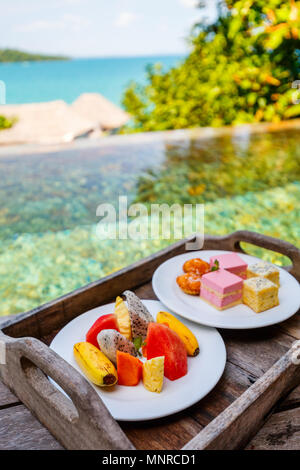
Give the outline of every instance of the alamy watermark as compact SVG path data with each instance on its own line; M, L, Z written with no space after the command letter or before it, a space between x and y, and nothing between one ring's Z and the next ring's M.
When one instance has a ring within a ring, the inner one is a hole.
M96 234L99 239L129 239L138 241L141 240L157 240L161 239L168 240L180 240L195 234L195 241L186 243L186 250L202 249L204 240L204 204L187 204L183 205L177 204L170 205L166 204L153 204L149 206L141 203L137 203L128 205L128 201L127 196L120 196L117 209L113 204L107 203L100 204L97 208L96 215L101 218L96 229Z
M0 105L5 105L6 103L6 85L4 81L0 80Z

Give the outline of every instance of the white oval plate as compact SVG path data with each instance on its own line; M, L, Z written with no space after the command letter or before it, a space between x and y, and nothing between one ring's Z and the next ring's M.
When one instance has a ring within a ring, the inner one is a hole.
M204 251L190 252L174 257L161 264L154 273L152 281L153 289L156 295L165 306L181 316L196 323L213 327L228 329L250 329L264 327L279 323L289 318L298 311L300 304L300 286L297 280L285 270L279 267L280 274L279 305L264 312L257 314L247 306L242 304L220 311L209 305L198 296L193 296L185 294L179 287L176 282L176 277L183 273L182 267L185 261L198 257L209 262L210 257L221 254L230 253L229 251L211 250L202 250ZM253 264L261 260L252 256L238 253L248 264Z
M216 329L196 325L187 321L183 321L193 332L199 341L200 353L196 358L188 358L188 371L187 375L175 381L171 381L165 378L162 392L158 394L147 391L141 382L137 387L116 386L106 389L91 384L103 401L114 418L120 421L141 421L159 418L176 413L196 403L209 393L215 386L223 374L226 361L226 349L222 338ZM85 341L85 334L99 316L114 312L114 304L108 304L89 311L75 318L60 331L53 340L50 347L76 369L82 373L73 356L73 345L78 342ZM164 308L160 302L151 300L142 300L145 304L155 319L158 312Z

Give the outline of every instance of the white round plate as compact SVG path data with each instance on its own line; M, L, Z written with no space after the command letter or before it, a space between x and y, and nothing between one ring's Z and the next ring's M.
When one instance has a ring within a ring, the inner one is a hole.
M165 378L162 392L158 394L147 391L141 382L137 387L129 387L117 385L111 388L106 389L92 385L107 407L114 418L120 421L139 421L155 419L176 413L196 403L213 389L223 374L226 361L226 349L221 336L215 329L196 325L187 321L183 321L193 332L199 341L200 353L196 358L188 358L188 371L187 375L175 381L171 381ZM78 342L85 341L85 334L99 316L114 312L114 304L107 304L79 316L66 325L56 336L53 340L50 347L76 369L82 373L73 356L73 345ZM155 319L158 312L164 308L160 302L151 300L142 300Z
M297 280L285 270L279 267L280 274L279 305L264 312L257 314L247 306L242 304L220 311L204 301L198 296L193 296L185 294L179 287L176 282L176 277L183 273L182 267L185 261L198 257L208 262L211 256L228 253L228 251L212 250L202 250L204 251L190 252L174 257L161 264L154 273L152 283L155 294L164 305L182 317L200 324L219 328L230 329L250 329L264 327L279 323L289 318L298 311L300 304L300 286ZM252 256L238 253L240 257L250 265L262 260Z

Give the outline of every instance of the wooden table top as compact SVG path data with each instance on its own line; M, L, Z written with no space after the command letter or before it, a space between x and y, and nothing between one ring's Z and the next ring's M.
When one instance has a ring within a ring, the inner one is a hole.
M223 376L217 386L207 397L188 409L173 416L150 422L140 423L121 423L121 427L135 446L139 449L179 449L185 444L237 398L276 362L291 346L295 340L300 339L300 311L295 316L280 325L256 330L219 330L225 342L227 350L227 363ZM38 449L42 450L63 449L57 441L38 421L24 405L0 381L0 450L7 449ZM274 450L291 449L300 449L300 385L277 405L263 427L248 445L246 449L263 449ZM143 299L156 299L150 283L148 283L136 290L137 295Z

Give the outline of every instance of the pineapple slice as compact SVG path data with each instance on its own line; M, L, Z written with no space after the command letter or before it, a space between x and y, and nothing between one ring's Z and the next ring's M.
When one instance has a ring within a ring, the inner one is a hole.
M116 315L119 328L121 334L131 341L132 339L131 325L129 312L127 307L124 301L119 295L116 299L115 310L115 315Z
M152 392L160 393L162 389L163 384L164 372L164 356L159 356L161 357L156 357L151 359L147 361L143 364L143 382L146 389Z

